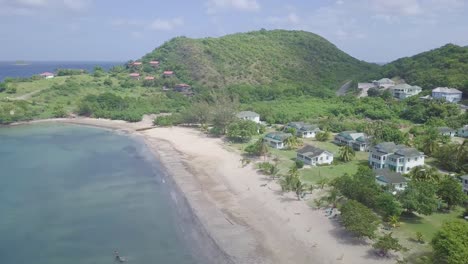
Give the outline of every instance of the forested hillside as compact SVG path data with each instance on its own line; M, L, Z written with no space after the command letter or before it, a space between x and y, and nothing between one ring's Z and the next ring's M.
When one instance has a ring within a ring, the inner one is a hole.
M448 44L440 48L429 51L410 57L402 58L395 61L384 66L382 70L382 76L394 77L399 76L409 83L423 87L423 89L430 89L441 86L445 86L457 88L468 94L468 48L450 44Z
M321 90L337 90L345 81L357 78L370 72L378 72L379 66L358 60L345 53L324 38L312 33L301 31L272 30L274 31L259 30L254 32L234 34L218 38L192 39L184 37L175 38L167 42L142 58L143 64L153 60L161 61L161 68L165 70L174 70L178 78L186 82L208 88L225 88L241 86L274 89L300 89L309 95ZM153 68L147 67L144 71L151 71Z

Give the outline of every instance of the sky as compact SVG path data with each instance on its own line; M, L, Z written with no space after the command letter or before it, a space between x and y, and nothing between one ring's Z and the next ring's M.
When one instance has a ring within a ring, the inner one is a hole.
M389 62L401 57L409 56L451 43L464 46L468 45L468 0L259 0L172 0L168 1L152 0L0 0L0 61L17 60L38 61L125 61L139 58L175 36L184 36L196 38L220 36L233 33L265 29L305 30L323 36L338 47L354 57L371 62Z

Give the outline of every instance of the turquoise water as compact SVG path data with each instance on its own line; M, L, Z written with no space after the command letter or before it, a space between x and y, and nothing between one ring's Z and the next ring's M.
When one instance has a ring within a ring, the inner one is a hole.
M165 181L159 164L150 156L142 143L128 137L110 131L86 127L66 125L35 125L9 128L0 128L0 263L22 264L26 263L43 264L114 263L113 251L117 250L132 263L209 263L197 261L191 245L192 241L183 234L195 232L185 224L193 220L193 216L181 215L181 210L174 205L171 188Z

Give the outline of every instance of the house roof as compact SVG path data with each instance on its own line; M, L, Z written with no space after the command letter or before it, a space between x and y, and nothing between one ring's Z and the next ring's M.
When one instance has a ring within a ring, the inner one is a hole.
M395 82L388 78L383 78L375 82L382 83L390 83L388 84L393 83Z
M398 148L398 146L393 142L383 142L374 146L373 151L381 152L386 154L390 153L394 153Z
M367 137L365 133L362 133L354 131L342 131L344 132L340 132L338 135L345 138L349 140L357 140L357 139L362 137L366 138Z
M397 155L407 157L417 157L423 155L424 155L424 153L417 150L418 149L412 148L405 147L405 148L398 149L395 153L395 155Z
M405 84L400 84L396 85L390 89L399 89L416 90L422 90L422 88L418 86L412 86L408 84L404 83Z
M460 176L461 179L468 180L468 174L466 175Z
M315 147L311 145L307 145L301 149L300 149L296 152L298 153L311 158L316 157L322 154L322 153L326 153L330 155L334 155L332 153L322 149Z
M142 65L142 62L133 62L132 65Z
M183 83L181 84L174 85L177 87L182 87L186 88L190 87L190 85Z
M137 77L141 75L138 73L130 73L129 76L133 77Z
M462 92L457 89L453 88L443 87L440 87L433 89L432 92L438 92L447 93L462 94Z
M260 117L260 115L259 114L252 111L241 111L243 112L239 112L236 116L239 118L251 118Z
M43 72L45 73L41 73L40 76L54 76L54 73L48 72Z
M375 87L376 86L372 83L358 83L358 89L367 89Z
M438 127L437 130L441 133L451 133L455 132L455 129L454 129L447 127Z
M380 181L391 184L405 183L408 180L399 173L392 171L388 169L377 169L379 170L375 170L376 176L376 178Z
M144 78L146 79L144 80L153 80L156 78L152 76L148 76Z
M273 139L274 140L283 142L283 141L292 136L293 135L289 133L279 132L271 132L267 134L266 133L265 138Z
M306 124L303 122L291 122L287 124L288 127L292 127L296 129L298 131L320 131L319 126L314 124Z
M159 64L159 61L151 61L148 63L153 64Z
M163 74L166 75L171 75L175 72L171 71L164 71Z

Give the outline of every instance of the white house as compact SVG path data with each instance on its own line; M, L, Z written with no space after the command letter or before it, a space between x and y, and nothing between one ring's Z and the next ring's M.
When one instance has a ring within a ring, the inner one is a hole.
M379 170L375 170L376 176L376 183L382 186L388 187L391 190L399 191L403 191L407 186L407 179L400 174L402 173L399 173L392 171L388 169L377 169Z
M50 79L55 77L54 73L48 72L43 72L45 73L41 73L40 76L46 79Z
M304 138L315 138L316 134L321 131L318 125L308 124L303 123L305 122L290 122L284 127L287 128L294 128L296 131L296 136Z
M457 134L457 136L462 137L468 138L468 125L463 126L462 128L458 129Z
M362 133L354 131L345 131L341 132L335 136L334 141L337 145L346 145L351 146L354 150L359 151L367 151L369 146L370 140L368 136L364 133Z
M304 164L315 166L318 165L327 164L331 164L333 161L334 156L333 153L315 147L310 145L307 145L301 149L297 151L297 160L300 160L304 162Z
M404 99L418 94L422 91L422 88L418 86L413 86L406 84L399 84L392 87L390 88L392 93L393 97L400 99Z
M452 129L448 127L438 127L437 129L439 133L443 136L445 136L454 137L456 134L456 130L454 129Z
M463 189L463 190L467 195L468 193L468 175L463 175L465 176L461 176L462 183Z
M282 149L286 147L285 141L290 137L292 137L292 134L288 133L280 132L271 132L267 134L264 136L263 141L268 143L271 147L278 149Z
M250 111L241 111L243 112L239 112L236 116L240 119L245 120L249 120L258 123L260 123L260 115L257 113Z
M432 90L432 97L435 99L444 99L448 102L451 102L456 103L461 101L462 96L462 92L458 90L453 88L443 87L439 87Z
M392 142L385 142L376 145L370 150L369 157L369 163L372 168L377 169L382 169L386 168L403 174L408 173L411 169L415 167L424 165L424 161L425 157L423 153L414 148L410 148L404 145L397 145Z
M395 86L395 82L388 78L383 78L379 80L375 80L371 83L373 83L375 87L380 88L384 88L386 89Z

